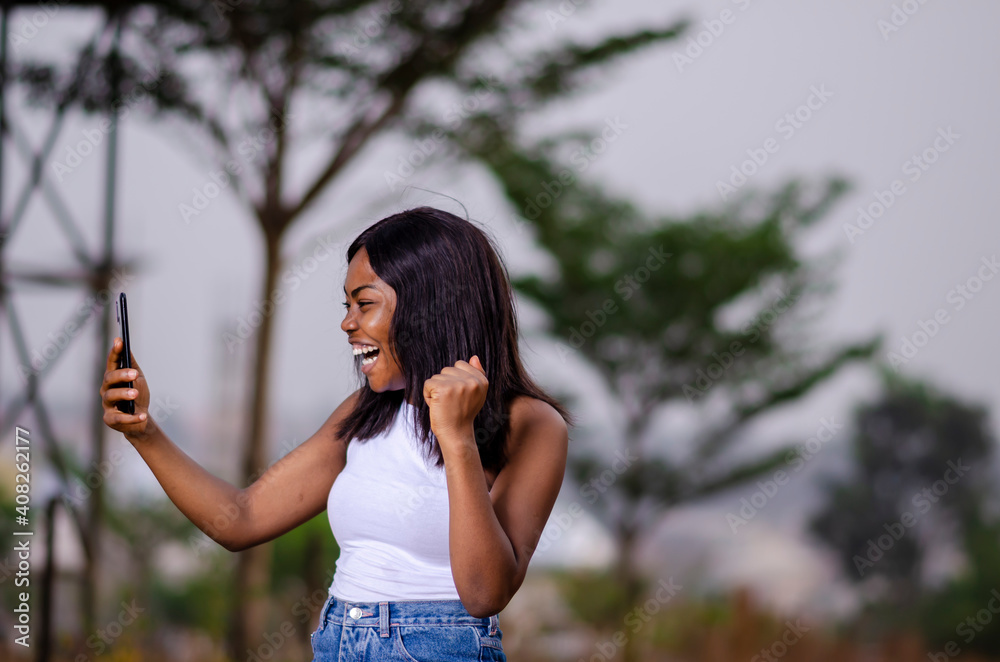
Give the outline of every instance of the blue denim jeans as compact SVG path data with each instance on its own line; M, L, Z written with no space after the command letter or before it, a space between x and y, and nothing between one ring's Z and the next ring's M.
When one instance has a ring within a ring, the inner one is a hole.
M352 602L329 596L320 613L319 628L310 636L315 662L373 662L394 661L417 662L506 662L497 615L481 618L472 617L459 600Z

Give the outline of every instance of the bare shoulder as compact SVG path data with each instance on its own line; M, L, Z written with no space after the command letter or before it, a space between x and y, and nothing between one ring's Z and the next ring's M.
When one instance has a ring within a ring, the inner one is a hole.
M568 443L568 428L565 421L556 409L545 401L526 395L519 395L510 402L510 420L509 455L513 456L527 444L532 446L538 444L552 444L558 448L563 447Z

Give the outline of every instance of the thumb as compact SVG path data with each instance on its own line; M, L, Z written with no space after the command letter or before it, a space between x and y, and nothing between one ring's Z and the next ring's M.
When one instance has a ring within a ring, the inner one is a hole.
M477 355L473 355L469 362L473 366L481 371L485 372L483 367Z

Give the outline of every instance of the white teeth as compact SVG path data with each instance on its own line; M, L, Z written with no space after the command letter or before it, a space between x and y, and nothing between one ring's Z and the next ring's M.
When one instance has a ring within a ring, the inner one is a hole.
M377 356L373 353L377 351L377 348L373 346L363 345L355 345L352 352L354 356L365 355L361 360L362 365L369 365L373 363L377 360Z

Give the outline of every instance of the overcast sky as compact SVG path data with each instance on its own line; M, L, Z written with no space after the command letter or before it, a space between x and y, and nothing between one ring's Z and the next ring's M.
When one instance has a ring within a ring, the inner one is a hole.
M995 81L1000 52L996 34L1000 5L982 0L961 3L852 0L824 4L737 0L691 2L623 0L615 3L585 2L565 16L552 4L527 13L532 30L526 40L538 44L692 17L689 36L609 69L588 92L531 120L527 134L616 122L622 133L586 172L651 211L680 214L723 204L719 183L740 184L732 168L754 171L744 186L768 190L793 177L847 176L855 187L802 246L807 255L842 252L835 293L817 325L817 338L840 344L884 331L894 351L937 315L939 328L902 369L991 408L998 400L1000 359L996 347L1000 278L993 278L1000 239L995 198L1000 161L1000 98ZM196 141L179 122L154 122L133 113L120 128L117 251L143 266L125 288L130 299L133 349L151 384L153 396L177 405L172 430L203 433L217 394L217 367L228 351L222 337L253 311L260 276L261 246L256 229L236 202L222 194L188 224L178 210L207 182L211 164L199 157ZM316 236L331 233L341 248L295 289L278 311L275 344L273 445L303 441L353 388L348 347L340 325L345 243L388 211L426 203L461 212L454 202L419 190L389 191L384 176L413 145L393 138L375 143L288 236L284 252L293 264L312 251ZM544 268L544 261L508 222L511 212L487 176L473 170L420 169L407 183L455 197L479 220L496 228L514 270ZM852 403L870 394L872 385L861 371L850 371L793 410L757 428L759 445L812 434L823 416L847 416ZM581 422L592 429L613 428L615 414L592 379L553 357L550 344L531 336L541 320L525 309L531 367L545 385L582 396ZM66 265L71 255L39 197L6 249L11 266ZM60 181L47 171L80 223L92 251L99 245L103 157L92 155ZM14 294L32 349L42 350L82 298L32 290ZM46 380L44 390L71 409L97 396L88 369L93 343L89 331ZM14 55L62 50L90 35L97 18L63 10ZM20 384L6 327L0 346L1 404L6 408ZM45 113L26 110L18 94L8 100L11 115L37 146L48 124ZM9 214L27 171L8 143L5 153L4 214ZM60 160L101 118L71 115L52 154ZM291 181L304 181L315 161L305 154ZM196 455L209 439L177 439ZM10 24L16 33L29 15L19 10ZM879 216L859 225L859 207ZM683 422L670 420L665 429L683 429ZM761 166L743 165L755 155Z

